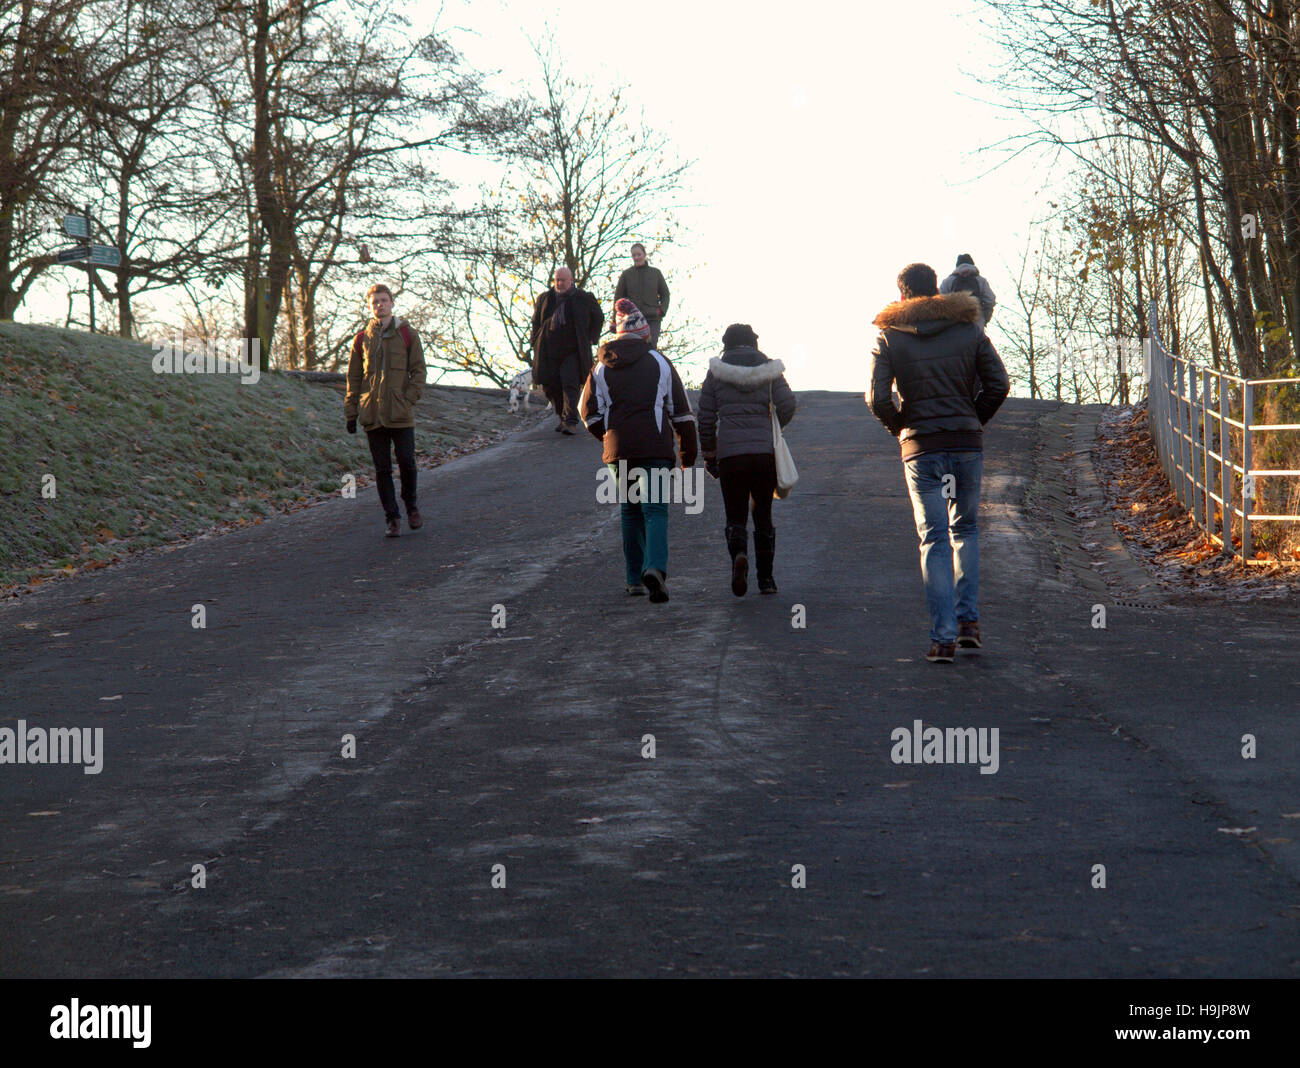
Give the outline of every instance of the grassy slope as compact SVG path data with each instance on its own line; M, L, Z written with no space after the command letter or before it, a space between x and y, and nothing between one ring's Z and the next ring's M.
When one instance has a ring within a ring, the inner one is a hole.
M124 553L199 533L219 523L259 522L271 509L291 507L319 495L338 493L344 473L362 475L372 470L364 432L351 437L344 432L341 395L337 390L272 374L243 385L238 375L154 374L150 345L56 328L0 323L0 576L0 586L37 582L52 571L101 566ZM417 425L417 455L437 452L447 441L427 425ZM57 497L42 498L43 475L55 475Z

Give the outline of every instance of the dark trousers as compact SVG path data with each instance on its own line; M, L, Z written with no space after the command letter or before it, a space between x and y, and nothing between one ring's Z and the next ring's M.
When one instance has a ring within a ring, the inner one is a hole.
M562 422L575 427L579 422L578 409L581 390L591 366L583 366L584 361L581 354L575 352L561 356L546 356L542 362L543 380L540 384L547 398L551 403L555 412Z
M416 478L414 428L380 428L367 430L367 437L375 469L377 489L387 520L401 518L394 492L392 473L392 452L396 454L401 483L401 495L409 516L410 512L416 509Z
M751 500L755 532L773 531L772 516L773 496L777 483L774 453L750 453L722 458L718 461L719 475L727 525L747 528Z

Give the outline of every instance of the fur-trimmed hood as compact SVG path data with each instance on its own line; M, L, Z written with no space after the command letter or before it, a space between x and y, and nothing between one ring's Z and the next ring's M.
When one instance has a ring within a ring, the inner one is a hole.
M723 359L715 357L710 359L709 372L719 380L746 390L752 390L765 386L781 377L784 372L784 363L778 359L768 359L756 365L745 365L727 362Z
M980 321L980 304L972 294L963 292L945 294L910 298L889 304L875 317L874 324L882 330L897 329L910 333L928 335L938 333L960 323L975 323Z
M785 379L783 361L768 358L755 345L726 345L721 357L709 360L709 371L700 390L698 420L702 446L706 453L713 453L719 461L735 456L773 453L774 446L771 415L774 411L782 427L794 416L797 404L795 395Z

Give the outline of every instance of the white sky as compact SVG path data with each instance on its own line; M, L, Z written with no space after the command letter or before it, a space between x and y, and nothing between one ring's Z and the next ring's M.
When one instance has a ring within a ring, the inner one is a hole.
M1007 268L1019 262L1038 183L1028 161L987 173L1000 156L979 152L1018 128L1004 109L980 101L996 99L996 89L979 84L998 56L981 21L989 12L971 0L927 0L917 3L720 3L713 0L601 0L559 8L514 0L471 0L462 9L447 8L441 22L476 29L478 37L457 39L471 61L525 81L537 66L525 36L543 36L548 26L575 79L629 86L624 98L655 128L669 134L683 157L696 159L685 200L695 202L683 247L665 249L654 261L691 315L720 333L733 320L752 324L767 355L784 359L794 388L863 389L876 311L898 295L893 281L903 264L922 259L945 277L960 252L970 252L1001 300L1013 295ZM695 268L689 281L673 277L676 268ZM1000 341L996 315L989 335Z

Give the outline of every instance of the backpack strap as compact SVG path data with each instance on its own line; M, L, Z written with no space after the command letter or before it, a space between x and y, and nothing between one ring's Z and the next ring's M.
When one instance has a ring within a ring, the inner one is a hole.
M400 324L399 329L404 342L408 358L409 359L412 346L412 337L410 329L404 319Z

